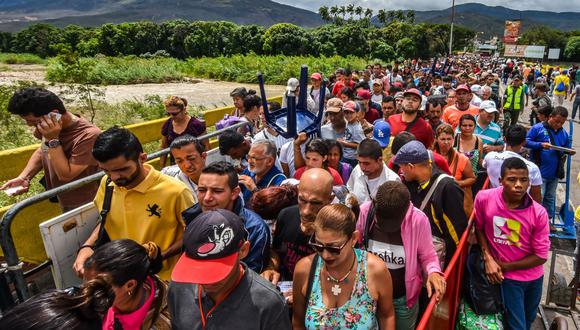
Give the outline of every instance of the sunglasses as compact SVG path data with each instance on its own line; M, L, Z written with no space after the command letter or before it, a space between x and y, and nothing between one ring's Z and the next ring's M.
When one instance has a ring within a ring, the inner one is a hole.
M166 112L166 115L171 116L175 116L179 115L182 111L180 109L180 111L172 113L170 112Z
M340 254L342 250L350 240L351 239L347 239L341 246L330 246L321 244L314 241L314 235L312 235L308 243L311 248L316 252L320 254L325 250L327 250L330 254L335 255L336 255Z

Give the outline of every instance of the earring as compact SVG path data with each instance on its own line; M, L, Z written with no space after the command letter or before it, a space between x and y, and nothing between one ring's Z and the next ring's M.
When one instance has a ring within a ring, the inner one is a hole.
M130 297L132 293L133 292L129 291L127 293Z

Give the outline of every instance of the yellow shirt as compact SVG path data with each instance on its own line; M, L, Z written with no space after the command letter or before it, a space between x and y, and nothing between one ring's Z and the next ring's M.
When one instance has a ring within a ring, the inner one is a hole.
M580 221L580 206L578 206L575 211L575 217L576 221ZM577 180L580 186L580 172L577 177Z
M143 181L135 187L129 190L111 183L114 187L110 211L107 216L105 227L111 240L127 238L142 244L150 241L155 242L163 252L176 242L182 239L185 226L181 214L186 209L194 204L192 193L183 183L176 179L162 174L146 163L149 172ZM172 270L179 257L178 255L163 261L163 267L159 275L164 281L169 281ZM106 176L101 181L94 202L97 208L101 211L105 192Z
M561 74L555 77L553 84L554 88L553 90L553 94L558 95L567 95L567 92L569 88L569 78L565 75ZM563 82L565 86L565 87L564 91L561 92L557 91L557 87L560 82Z

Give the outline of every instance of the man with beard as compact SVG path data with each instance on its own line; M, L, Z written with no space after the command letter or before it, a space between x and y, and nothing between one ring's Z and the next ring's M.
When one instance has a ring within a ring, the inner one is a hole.
M412 88L404 92L403 97L404 97L402 106L403 108L403 113L392 115L388 117L388 121L391 128L391 135L395 136L401 132L406 131L411 133L415 136L417 140L423 143L427 149L430 149L434 141L434 136L430 125L422 118L417 115L422 102L422 96L419 90Z
M467 85L463 84L458 86L455 90L456 96L456 101L454 105L449 106L445 109L442 117L443 121L453 126L454 131L459 124L459 121L462 115L467 114L472 114L475 118L479 113L479 107L470 104L471 100L473 96L470 89Z
M286 281L292 280L295 265L300 259L313 253L308 243L310 236L313 232L313 224L316 217L321 208L331 203L334 197L332 188L333 182L332 176L327 170L320 168L313 168L304 172L298 186L298 205L288 207L282 210L278 216L274 233L271 257L271 263L261 275L274 284L281 280Z
M159 274L162 279L168 281L181 249L183 232L185 227L181 216L182 212L194 204L192 193L183 183L176 179L162 174L150 165L145 163L147 156L143 151L142 145L134 134L124 128L112 127L98 136L94 144L92 153L99 166L108 175L102 179L94 201L95 206L101 212L105 203L106 190L110 190L111 196L109 211L105 217L104 235L100 235L101 223L97 225L90 236L80 248L73 267L77 275L83 275L85 261L92 255L97 244L107 240L98 238L106 236L111 240L127 238L142 244L150 241L155 243L162 249L163 267Z

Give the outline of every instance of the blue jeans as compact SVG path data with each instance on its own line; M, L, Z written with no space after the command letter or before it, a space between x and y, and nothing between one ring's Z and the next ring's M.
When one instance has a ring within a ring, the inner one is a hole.
M546 210L550 219L553 219L555 215L556 201L556 192L558 184L559 179L557 178L550 179L542 178L543 180L542 189L541 187L543 199L542 200L542 204Z
M580 106L580 98L576 97L575 98L573 104L572 111L572 115L571 119L574 119L578 110L579 110ZM580 118L580 114L579 114L578 118L579 116L579 120Z
M419 306L417 302L412 308L408 308L406 302L407 302L406 295L395 299L393 299L393 303L395 311L396 323L396 330L411 330L415 329L416 324L418 316Z
M535 319L542 294L543 276L538 279L526 282L504 279L501 284L503 298L505 308L506 328L512 330L529 330L532 324Z

